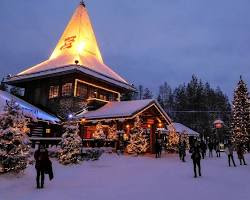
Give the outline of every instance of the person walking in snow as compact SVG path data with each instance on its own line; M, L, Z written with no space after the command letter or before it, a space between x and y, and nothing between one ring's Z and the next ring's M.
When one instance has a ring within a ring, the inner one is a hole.
M205 142L202 140L200 145L201 149L202 159L204 159L206 155L207 146Z
M52 164L50 160L49 161L48 153L47 149L42 145L39 145L39 147L35 152L34 157L36 162L35 165L36 170L37 174L36 178L37 188L43 188L44 186L44 179L45 173L48 173L49 175L50 180L54 178L53 177Z
M209 157L213 157L213 151L214 145L212 141L211 140L208 144L209 153Z
M239 161L240 161L240 165L242 165L242 162L243 160L243 164L246 165L247 165L245 161L244 155L245 151L244 146L245 145L242 144L238 145L237 149L237 153Z
M231 164L231 159L235 168L236 167L235 160L234 162L233 150L234 150L233 146L230 141L229 141L225 148L225 153L226 153L228 157L228 163L230 168Z
M192 150L192 153L191 158L193 161L194 177L195 178L197 178L197 166L198 168L198 172L200 177L201 175L201 163L200 165L201 157L200 147L197 140L194 144L194 146Z
M220 144L218 142L215 147L216 152L216 156L219 157L220 157Z
M160 147L161 149L160 144L158 141L159 140L156 140L155 145L156 158L160 158Z
M181 161L185 162L186 150L186 142L184 141L180 141L179 144L179 148L178 146L179 152L179 156Z

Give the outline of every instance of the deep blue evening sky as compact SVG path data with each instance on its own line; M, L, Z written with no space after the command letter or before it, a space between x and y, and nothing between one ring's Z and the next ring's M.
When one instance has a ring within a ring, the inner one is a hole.
M241 73L250 88L250 0L244 0L88 0L86 3L105 62L129 81L136 84L142 84L156 91L159 85L165 81L174 86L188 81L193 73L205 80L210 82L214 87L219 86L231 97L235 85ZM0 77L9 73L14 74L28 67L39 63L49 57L65 27L80 0L0 0Z

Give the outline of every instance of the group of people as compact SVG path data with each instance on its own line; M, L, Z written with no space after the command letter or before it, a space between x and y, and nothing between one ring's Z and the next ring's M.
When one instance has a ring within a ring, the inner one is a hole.
M209 157L213 157L213 150L215 150L217 158L218 157L222 156L220 154L221 151L220 144L219 142L214 142L211 140L210 142L209 140L207 147L208 145L209 153Z
M206 154L207 146L208 146L209 152L209 157L212 157L213 153L213 149L216 151L217 157L220 157L220 153L221 149L220 148L219 143L215 143L217 144L215 145L211 142L208 143L208 145L203 141L199 142L200 141L195 140L190 148L191 158L193 161L194 176L196 179L197 175L197 168L198 170L198 175L201 176L201 161L202 157L204 159ZM231 166L231 162L236 167L235 161L234 160L234 156L233 151L234 153L235 148L231 141L228 141L227 145L226 143L225 146L225 152L227 155L228 159L228 163L229 167ZM236 148L237 155L240 162L240 165L247 165L244 157L245 149L243 144L239 144Z

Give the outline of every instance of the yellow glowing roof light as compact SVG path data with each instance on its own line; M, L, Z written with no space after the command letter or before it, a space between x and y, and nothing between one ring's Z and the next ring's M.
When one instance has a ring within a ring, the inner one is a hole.
M55 48L51 56L50 55L50 59L53 59L62 56L75 56L78 54L83 55L87 57L93 57L99 61L101 63L103 63L103 60L97 42L92 26L90 19L88 15L87 10L83 4L80 4L77 8L66 28Z
M57 44L49 59L41 63L31 67L19 73L18 75L24 75L36 73L43 71L60 68L61 67L70 66L76 64L76 60L78 66L82 66L90 69L106 76L127 84L128 82L106 65L103 61L102 57L93 29L87 10L83 2L81 2L76 9Z

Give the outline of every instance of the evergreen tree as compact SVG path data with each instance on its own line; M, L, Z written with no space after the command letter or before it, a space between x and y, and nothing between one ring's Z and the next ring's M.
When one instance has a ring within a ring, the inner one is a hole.
M5 104L4 112L0 114L0 172L4 173L9 172L13 172L17 173L23 170L27 167L30 148L28 144L28 137L27 135L28 131L27 124L29 120L25 117L20 107L13 100Z
M160 85L159 90L159 94L157 99L160 104L165 111L170 112L172 111L174 103L173 101L174 99L171 87L169 86L167 82L163 82L165 83L162 85Z
M148 89L150 88L145 88L145 89L143 93L143 99L152 99L153 97L153 93Z
M65 131L63 135L62 134L61 148L59 151L58 158L59 162L64 165L75 163L79 163L81 159L81 154L80 156L81 150L81 139L79 135L78 136L79 129L78 125L76 122L72 121L69 121L65 123L63 127Z
M130 139L129 143L127 147L127 152L131 154L135 154L138 155L146 152L149 146L148 141L144 132L144 129L143 129L141 120L139 116L138 115L135 119L134 127L131 130L130 135Z
M175 129L172 125L169 125L168 129L169 131L167 143L166 147L167 151L174 153L172 152L178 152L178 148L179 140L180 138Z
M236 146L240 144L245 144L248 142L249 138L248 132L247 132L249 120L249 112L248 93L247 86L242 79L240 76L240 80L234 92L233 107L232 126L232 130L233 134L232 135L232 139Z
M138 88L138 98L139 100L143 99L144 89L142 85L139 85Z
M96 139L106 139L106 136L103 129L104 129L102 124L100 123L102 122L98 122L96 126L96 129L94 133L93 134L93 138Z
M113 126L108 127L108 134L107 138L111 140L116 140L117 138L117 125L115 124L111 125Z

